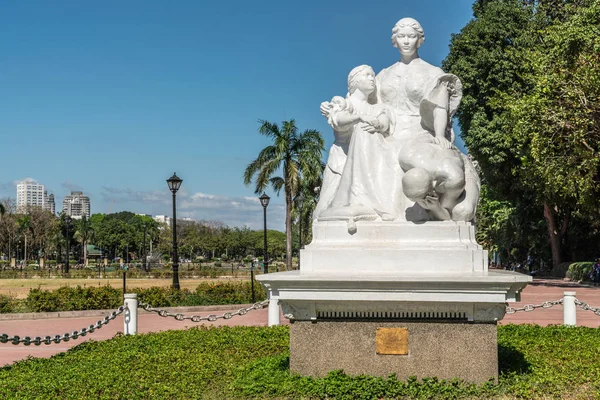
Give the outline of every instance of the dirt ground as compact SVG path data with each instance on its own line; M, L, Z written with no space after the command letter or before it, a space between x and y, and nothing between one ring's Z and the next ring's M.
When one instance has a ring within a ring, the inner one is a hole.
M116 288L122 288L122 279L58 279L0 279L0 295L8 295L20 299L26 298L31 288L39 288L47 290L53 290L63 286L70 286L74 287L78 286L99 286L110 285ZM127 288L147 288L156 286L163 287L169 287L172 283L172 279L127 279ZM244 280L244 278L230 278L222 277L218 279L180 279L180 288L195 289L199 283L208 281L215 282L221 280Z

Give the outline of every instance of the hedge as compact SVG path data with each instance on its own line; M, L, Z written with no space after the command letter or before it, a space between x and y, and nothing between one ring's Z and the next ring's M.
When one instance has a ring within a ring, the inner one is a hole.
M566 277L573 281L581 281L590 280L589 276L595 262L577 262L570 264L566 274Z
M7 296L0 296L0 313L19 312L46 312L109 309L114 309L123 304L123 294L121 289L118 289L108 286L72 287L64 287L54 290L31 289L26 299L21 302ZM166 307L235 304L247 304L251 302L251 282L229 281L231 282L203 282L193 291L183 289L178 291L171 288L155 287L143 289L139 288L131 288L126 291L130 293L137 293L139 301L148 303L155 307ZM264 300L267 296L261 284L255 283L255 289L256 301Z
M404 398L419 399L456 399L461 398L502 399L597 398L600 391L600 336L598 329L578 327L542 327L531 325L498 326L499 370L499 384L491 382L480 385L469 384L458 380L445 381L434 378L402 381L393 377L347 376L341 371L332 371L328 376L317 379L289 374L289 327L200 327L187 330L118 337L102 342L88 341L49 359L28 359L0 369L0 398L5 399L172 399L229 399L242 398L265 399L388 399Z

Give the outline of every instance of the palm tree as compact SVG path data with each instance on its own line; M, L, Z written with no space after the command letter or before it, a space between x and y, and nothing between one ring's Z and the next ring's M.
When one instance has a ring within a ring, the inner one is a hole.
M74 235L75 239L82 243L83 249L84 261L84 265L87 265L87 247L88 241L92 239L94 234L94 230L89 219L84 215L77 225L77 229Z
M29 215L24 215L17 220L17 222L19 226L18 230L19 234L24 236L24 260L26 266L27 264L27 244L28 232L32 230L31 221L31 216Z
M284 188L286 207L286 269L291 270L292 254L292 217L293 199L297 192L302 179L309 181L315 181L320 178L323 167L321 159L324 148L324 142L320 133L315 130L306 130L299 135L294 119L287 121L283 121L281 128L275 123L259 120L260 125L259 133L272 139L273 143L261 150L257 158L246 167L243 177L245 185L250 185L255 175L255 193L259 194L265 191L269 183L277 194ZM279 170L283 176L274 176Z
M293 200L294 208L293 219L297 220L298 228L298 232L302 241L299 245L299 251L304 243L310 242L312 229L312 215L319 199L319 190L323 180L319 178L317 181L307 181L306 179L302 179L296 195Z

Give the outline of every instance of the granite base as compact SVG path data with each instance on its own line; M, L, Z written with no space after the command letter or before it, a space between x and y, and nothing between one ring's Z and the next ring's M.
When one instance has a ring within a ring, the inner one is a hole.
M358 375L363 374L386 377L394 373L399 379L404 380L412 376L419 378L434 377L445 379L459 378L468 382L481 383L498 378L497 330L496 323L484 323L480 324L457 321L391 321L320 320L316 321L295 321L290 326L290 371L309 376L324 376L330 371L342 369L347 375ZM376 334L377 328L404 328L408 330L408 355L377 354Z

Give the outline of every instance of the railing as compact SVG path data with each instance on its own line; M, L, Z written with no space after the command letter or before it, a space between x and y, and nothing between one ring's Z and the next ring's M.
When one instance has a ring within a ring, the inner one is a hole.
M254 310L263 309L268 303L268 326L280 325L278 300L275 298L256 303L249 307L240 309L234 312L226 312L220 315L212 314L206 316L194 315L187 316L180 313L173 313L167 310L152 307L149 303L138 303L137 294L124 294L124 305L90 326L73 332L60 335L42 337L38 336L34 338L29 337L11 336L5 333L0 334L0 343L11 343L15 345L22 344L28 346L32 344L36 345L58 343L81 337L93 333L116 318L119 314L124 314L124 334L129 335L136 335L138 328L138 308L154 313L161 317L171 317L178 321L190 321L198 323L204 321L213 322L221 319L228 320L235 317L243 316ZM553 301L547 301L540 304L529 304L516 308L510 306L506 308L506 314L513 314L519 312L530 312L540 309L548 309L558 305L563 305L563 323L567 326L576 326L576 313L577 307L583 310L592 312L600 317L600 307L593 307L588 304L577 299L574 291L563 292L563 298Z

